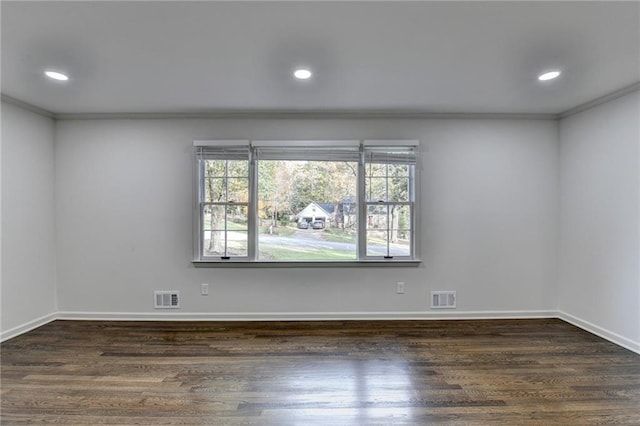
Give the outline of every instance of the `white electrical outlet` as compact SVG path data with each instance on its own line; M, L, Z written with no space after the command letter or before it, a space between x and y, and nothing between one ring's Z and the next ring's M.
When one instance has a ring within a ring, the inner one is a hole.
M405 292L405 282L397 282L397 294L404 294Z
M201 286L201 295L208 295L209 293L209 284L207 283L202 283Z

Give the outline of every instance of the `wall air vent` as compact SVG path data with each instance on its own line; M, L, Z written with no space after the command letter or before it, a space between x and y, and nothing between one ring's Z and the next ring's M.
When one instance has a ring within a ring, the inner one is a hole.
M154 308L159 309L179 309L179 291L155 291L154 294L155 297L154 302L155 300Z
M456 308L456 291L431 291L431 308L433 309L452 308Z

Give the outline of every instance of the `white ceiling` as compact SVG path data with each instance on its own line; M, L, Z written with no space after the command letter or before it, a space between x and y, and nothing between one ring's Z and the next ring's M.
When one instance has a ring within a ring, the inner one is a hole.
M405 111L456 113L539 113L556 114L640 81L640 2L306 2L91 2L2 2L2 94L56 113L187 113L244 111ZM294 81L290 74L297 65L309 66L315 73L311 82ZM49 81L42 74L49 67L69 72L70 80L65 83ZM564 71L558 80L544 83L536 81L537 74L553 67Z

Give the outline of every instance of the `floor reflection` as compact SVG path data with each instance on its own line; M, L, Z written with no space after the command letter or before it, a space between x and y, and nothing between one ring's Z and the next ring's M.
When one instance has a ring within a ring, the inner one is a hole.
M368 424L377 420L411 419L412 401L416 394L411 378L411 367L405 360L384 359L376 360L354 359L330 359L298 364L294 368L290 364L279 366L271 365L271 374L280 375L280 382L283 386L278 392L265 400L244 408L268 410L270 419L275 422L279 420L291 424L314 424L314 419L323 424L327 424L327 416L330 412L337 424ZM273 392L274 388L273 382L264 386ZM307 423L299 423L295 420L303 421Z

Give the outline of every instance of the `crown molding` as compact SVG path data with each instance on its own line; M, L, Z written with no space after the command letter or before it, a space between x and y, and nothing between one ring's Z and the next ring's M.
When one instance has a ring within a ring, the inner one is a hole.
M230 110L211 110L184 112L150 112L146 113L134 112L96 113L55 113L5 94L1 94L2 101L22 108L40 115L57 120L136 119L485 119L538 120L560 120L631 93L640 90L640 81L623 88L574 107L560 113L485 113L463 112L436 112L416 109L412 110L385 109L375 110Z
M558 117L559 119L563 119L592 108L608 102L618 98L636 91L640 90L640 81L630 85L623 88L610 93L587 102L576 106L559 114Z
M0 94L0 99L1 101L21 108L48 118L57 119L56 115L52 112L20 100L12 97L5 94Z
M508 119L531 120L551 120L559 118L557 114L535 113L440 113L417 110L213 110L209 111L202 111L179 113L163 112L153 113L64 113L55 115L55 119L66 120L115 119Z

